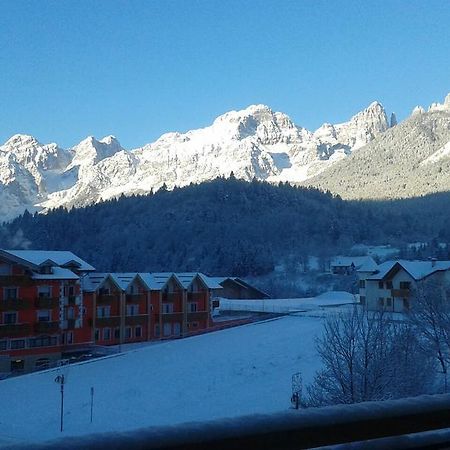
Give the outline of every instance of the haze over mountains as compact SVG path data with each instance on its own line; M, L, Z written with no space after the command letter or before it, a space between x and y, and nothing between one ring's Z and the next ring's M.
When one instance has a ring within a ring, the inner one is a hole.
M241 111L231 111L217 118L211 126L185 133L166 133L155 142L130 151L123 149L115 137L109 136L99 140L89 137L70 149L62 149L56 144L41 144L34 137L16 134L0 147L0 217L4 220L10 219L28 209L32 211L46 208L80 206L116 197L122 194L146 193L158 189L164 184L169 188L210 180L220 176L228 177L232 171L237 178L250 180L254 177L272 182L285 181L313 185L330 190L346 198L368 198L407 197L450 189L450 94L443 104L433 104L426 113L423 108L416 108L411 117L397 126L395 116L389 120L382 105L375 101L347 122L335 125L325 124L313 132L294 124L286 114L273 111L265 105L253 105Z

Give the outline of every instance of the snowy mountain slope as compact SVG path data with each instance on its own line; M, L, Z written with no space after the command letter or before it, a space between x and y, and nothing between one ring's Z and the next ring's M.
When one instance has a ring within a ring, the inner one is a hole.
M288 410L290 403L292 374L301 371L304 383L309 383L320 365L314 345L316 336L321 333L323 320L316 317L288 316L279 319L247 325L189 338L152 344L112 357L70 366L66 375L64 437L99 432L131 430L144 426L176 425L182 423ZM7 408L0 408L0 447L18 443L30 444L60 437L59 424L59 387L54 381L57 374L53 370L4 380L0 384L0 397ZM91 386L95 388L94 419L90 424L89 394ZM27 420L23 420L24 411L27 411Z
M450 93L443 104L433 104L426 113L423 108L417 107L409 118L402 123L390 129L356 152L344 161L340 162L315 178L308 180L305 184L311 185L337 193L346 199L369 199L406 198L450 190Z
M379 103L374 102L368 108L351 118L349 122L336 125L325 124L314 133L294 124L286 114L273 111L265 105L253 105L241 111L231 111L219 117L208 127L182 133L166 133L153 143L131 151L125 151L114 136L109 136L99 141L92 137L88 137L70 150L63 150L55 144L42 145L30 136L16 135L1 147L2 162L0 174L0 212L4 219L11 218L26 209L80 206L115 197L122 194L147 193L165 184L169 188L210 180L220 176L228 177L232 171L239 178L250 180L254 177L274 182L283 181L303 181L325 170L388 129L388 123L385 111Z

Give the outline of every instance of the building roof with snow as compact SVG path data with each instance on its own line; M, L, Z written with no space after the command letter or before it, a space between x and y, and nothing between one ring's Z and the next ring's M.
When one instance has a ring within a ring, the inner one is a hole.
M364 268L364 271L369 271L376 270L377 266L376 262L374 260L371 256L338 256L333 258L330 264L331 267L335 267L348 268L353 266L356 270L363 271L360 269Z
M170 279L174 279L183 289L187 289L197 277L209 289L222 289L221 285L217 283L211 278L199 272L179 273L170 272L150 273L137 272L123 273L98 273L94 272L87 275L83 280L83 288L85 291L92 292L102 287L105 281L109 278L120 290L125 291L135 279L140 279L147 289L152 290L160 290L164 288Z
M72 267L79 271L87 272L92 271L96 271L94 267L70 251L57 251L35 250L5 250L0 250L0 255L16 263L24 265L36 270L43 266L47 265L71 268Z
M379 265L377 269L367 280L382 280L389 277L401 269L405 270L414 280L418 281L427 277L435 273L450 270L450 261L422 261L400 260L394 260L390 261L387 261Z

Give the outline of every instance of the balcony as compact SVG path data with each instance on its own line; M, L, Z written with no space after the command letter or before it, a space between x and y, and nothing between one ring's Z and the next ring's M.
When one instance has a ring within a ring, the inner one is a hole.
M392 289L392 296L395 297L408 298L410 295L410 290L408 289Z
M165 313L161 314L161 315L163 322L182 321L183 319L183 313L177 312L179 313Z
M207 296L206 292L188 292L187 297L187 301L190 302L198 302L202 301L207 298Z
M147 315L137 315L133 316L127 316L126 319L126 325L131 325L129 326L138 325L144 325L148 323L148 320L149 316Z
M162 302L171 302L182 299L183 296L181 291L177 291L179 292L163 293L162 296Z
M207 320L208 316L208 312L206 311L197 311L195 312L188 312L187 320L189 321L202 320Z
M97 317L95 323L96 327L111 327L120 326L121 318L120 316L114 316L110 317Z
M40 321L42 322L37 322L34 326L35 332L40 333L51 333L55 332L59 330L59 322L53 321Z
M126 301L129 302L134 302L145 299L145 294L143 293L136 293L132 294L126 294Z
M5 325L0 325L0 336L1 338L8 337L12 337L23 336L27 335L31 333L31 328L30 324L3 324Z
M31 306L31 302L25 299L6 299L4 300L0 300L0 311L15 311L27 309Z
M0 287L7 286L30 286L34 283L30 276L26 275L5 275L7 276L0 275Z
M36 298L35 303L36 308L43 309L51 309L59 307L59 300L58 298L44 297L40 297Z
M110 305L115 302L119 303L120 301L120 295L110 294L106 294L108 295L98 295L96 301L97 305Z

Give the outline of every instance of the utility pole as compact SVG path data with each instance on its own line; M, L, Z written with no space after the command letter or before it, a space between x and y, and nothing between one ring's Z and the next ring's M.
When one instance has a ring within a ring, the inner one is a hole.
M91 387L90 391L91 395L91 400L90 417L90 423L94 422L93 421L93 411L94 393L94 387Z
M60 432L63 432L63 424L64 404L64 390L65 378L64 374L60 374L62 375L58 375L55 379L55 382L60 384L61 401L60 408Z

